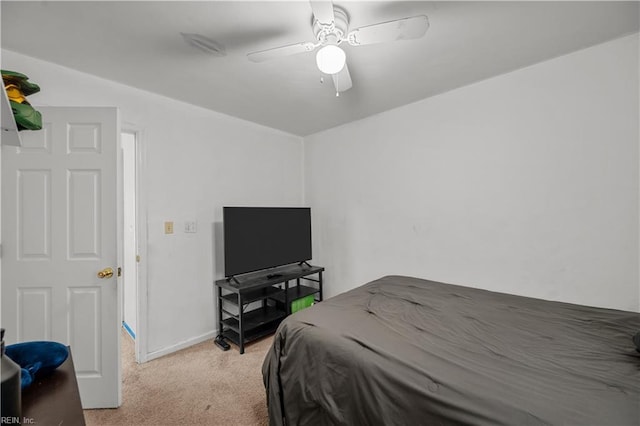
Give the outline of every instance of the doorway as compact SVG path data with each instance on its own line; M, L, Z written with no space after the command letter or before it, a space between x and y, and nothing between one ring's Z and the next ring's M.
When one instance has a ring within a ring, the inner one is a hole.
M135 343L135 353L136 361L140 362L139 357L139 308L139 302L138 298L139 290L139 270L138 266L140 261L139 249L138 216L139 218L138 199L138 136L136 132L124 130L121 134L123 197L123 250L122 273L122 326L126 333Z

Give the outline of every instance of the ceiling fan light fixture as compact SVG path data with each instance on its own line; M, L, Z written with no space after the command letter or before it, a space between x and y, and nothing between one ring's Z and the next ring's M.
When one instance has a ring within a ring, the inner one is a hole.
M319 50L316 55L316 62L320 71L326 74L336 74L342 70L346 61L346 54L341 48L336 45L326 45Z

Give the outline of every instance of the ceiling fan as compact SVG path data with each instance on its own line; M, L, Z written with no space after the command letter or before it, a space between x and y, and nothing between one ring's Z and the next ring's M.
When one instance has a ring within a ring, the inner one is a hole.
M345 10L333 4L332 0L309 0L313 14L312 25L315 41L304 42L248 53L248 59L254 62L261 62L286 56L312 51L320 47L316 55L316 63L321 72L331 75L336 91L336 96L352 87L352 82L346 62L346 53L339 47L344 41L353 46L372 44L400 40L416 39L422 37L426 32L429 26L428 20L425 15L421 15L365 26L348 31L349 18Z

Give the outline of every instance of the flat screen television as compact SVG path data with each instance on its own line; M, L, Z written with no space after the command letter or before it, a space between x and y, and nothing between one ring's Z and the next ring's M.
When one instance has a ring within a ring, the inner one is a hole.
M310 208L296 207L223 207L224 252L225 278L288 264L306 261L312 259L311 236L311 219Z

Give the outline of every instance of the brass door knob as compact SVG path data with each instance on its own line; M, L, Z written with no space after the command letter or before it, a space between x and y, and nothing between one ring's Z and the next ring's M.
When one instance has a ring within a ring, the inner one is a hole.
M99 278L103 279L112 277L114 273L113 269L110 267L108 267L102 270L97 273L98 278Z

